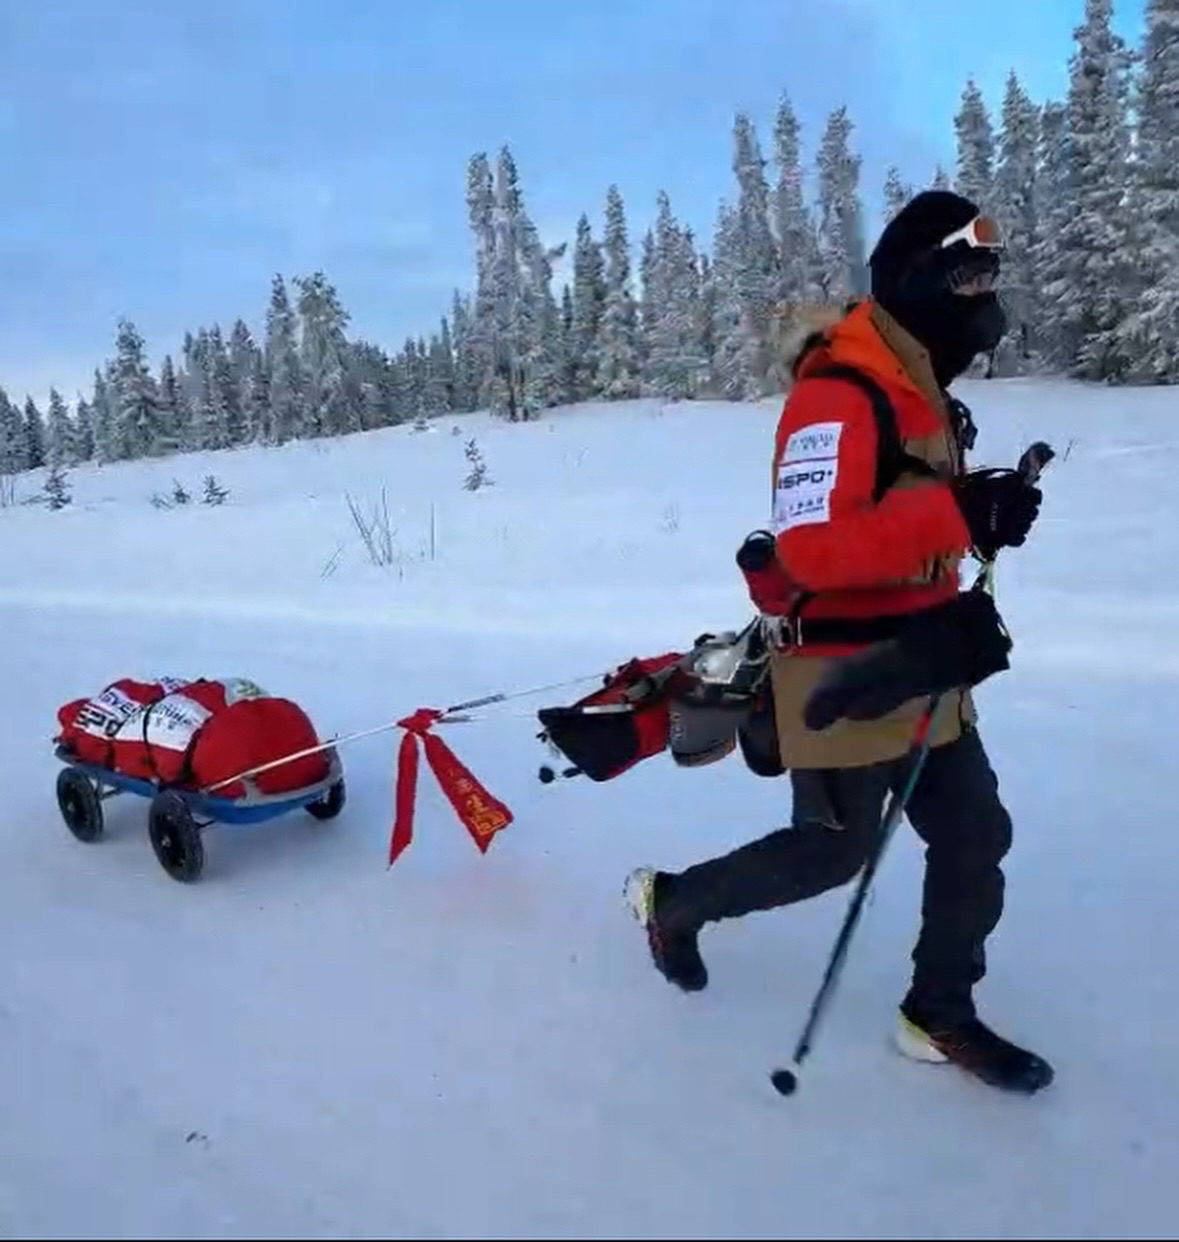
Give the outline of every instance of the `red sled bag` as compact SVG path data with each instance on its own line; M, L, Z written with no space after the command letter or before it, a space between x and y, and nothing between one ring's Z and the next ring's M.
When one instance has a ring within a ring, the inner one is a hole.
M701 635L688 653L670 653L648 659L633 659L606 676L603 688L569 706L540 709L537 716L544 728L539 738L573 765L573 772L599 782L614 779L642 761L669 750L677 767L699 768L721 760L738 748L738 737L759 702L768 667L768 657L756 619L742 631Z
M583 774L597 782L613 779L633 766L667 749L670 730L670 705L667 691L679 672L682 653L669 653L649 659L633 658L606 676L602 688L569 706L544 708L536 714L544 729L540 738L561 753Z
M56 743L72 758L129 777L189 790L204 790L248 770L321 745L313 724L302 708L290 700L269 695L250 680L239 678L185 680L174 678L145 681L127 678L113 682L95 697L68 702L57 711L60 730ZM291 793L325 780L330 774L330 757L324 751L281 764L249 780L254 790L265 795ZM214 791L223 798L239 798L248 793L245 782L235 781Z

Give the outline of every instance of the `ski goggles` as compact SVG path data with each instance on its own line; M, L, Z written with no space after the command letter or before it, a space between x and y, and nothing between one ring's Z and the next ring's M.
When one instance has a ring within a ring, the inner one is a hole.
M955 262L946 273L946 278L951 289L956 293L973 294L990 292L998 282L1001 255L1006 246L999 226L993 218L980 215L942 239L937 248L941 254L959 248L954 255Z
M939 244L939 249L948 249L961 243L972 249L995 252L1006 248L1001 229L993 218L983 215L978 215L964 226L943 238Z

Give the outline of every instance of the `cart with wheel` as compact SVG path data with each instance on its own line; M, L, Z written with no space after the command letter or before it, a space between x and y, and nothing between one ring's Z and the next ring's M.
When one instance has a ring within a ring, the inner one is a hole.
M203 831L215 825L253 825L302 809L319 821L334 819L345 806L346 790L341 761L334 747L323 748L329 764L327 776L312 785L283 793L263 793L249 776L241 779L245 792L235 797L219 796L215 789L198 789L131 776L79 759L67 745L56 745L55 756L65 764L58 776L56 790L58 805L67 828L80 842L96 843L104 836L104 801L124 793L149 799L148 834L155 856L169 877L188 884L200 878L205 862Z

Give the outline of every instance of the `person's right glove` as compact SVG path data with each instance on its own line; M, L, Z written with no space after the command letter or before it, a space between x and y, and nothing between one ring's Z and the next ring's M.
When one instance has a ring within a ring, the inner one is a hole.
M972 545L977 555L984 560L991 560L1001 548L1022 546L1039 512L1042 499L1042 491L1015 469L983 469L970 472L954 480L952 487L958 507L969 530Z

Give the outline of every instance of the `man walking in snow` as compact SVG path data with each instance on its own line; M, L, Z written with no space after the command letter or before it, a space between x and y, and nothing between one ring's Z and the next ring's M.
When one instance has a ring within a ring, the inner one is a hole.
M971 549L986 562L1002 548L1022 546L1039 510L1040 492L1017 471L964 472L963 457L974 437L969 413L945 391L976 357L995 349L1006 326L995 288L1003 245L996 228L969 200L942 190L917 195L885 228L870 259L872 296L808 340L792 367L796 381L785 403L774 443L774 544L779 565L802 590L791 608L790 649L773 655L771 675L779 748L793 787L792 825L679 873L642 869L631 876L630 895L659 971L685 991L702 990L708 981L697 938L704 925L798 902L852 881L872 851L888 793L902 786L914 760L914 740L929 698L914 698L876 720L840 720L818 731L807 728L803 710L833 660L893 636L905 618L958 597L960 562ZM1001 917L1004 893L1003 859L1011 844L1011 823L979 735L968 689L944 694L930 737L931 746L905 812L926 847L921 931L914 950L911 986L900 1007L898 1045L919 1059L954 1063L994 1086L1031 1093L1050 1083L1048 1062L996 1035L976 1014L972 992L985 973L985 943ZM887 471L879 408L883 395L904 456Z

